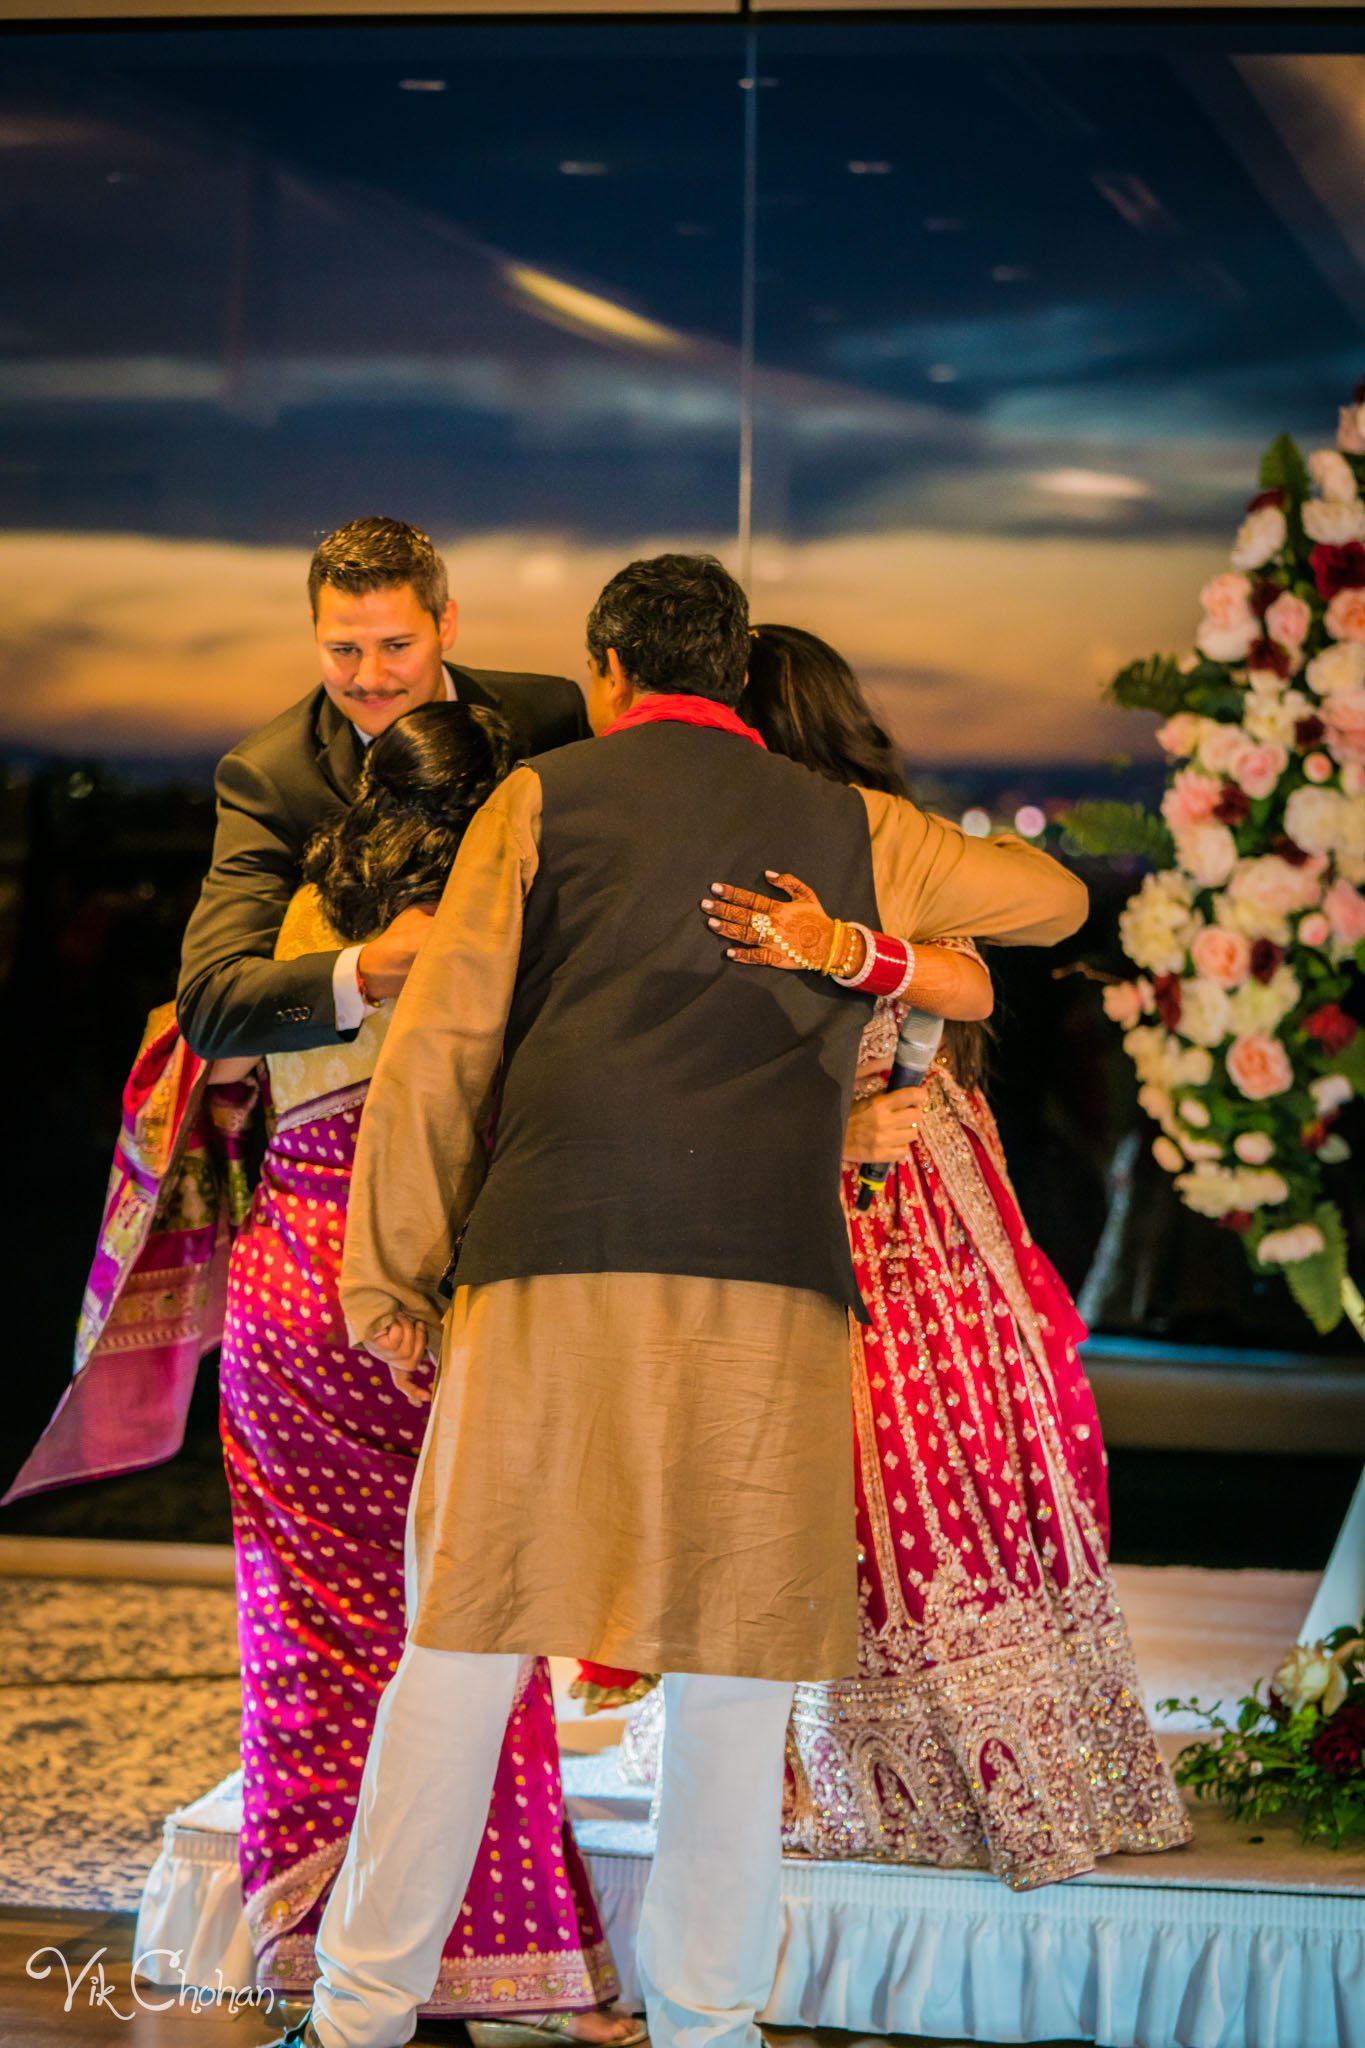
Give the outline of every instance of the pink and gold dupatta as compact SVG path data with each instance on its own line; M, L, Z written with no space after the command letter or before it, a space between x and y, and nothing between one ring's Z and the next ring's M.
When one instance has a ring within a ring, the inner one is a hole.
M33 1452L4 1497L5 1502L78 1481L109 1477L166 1461L180 1449L198 1362L221 1338L227 1262L233 1232L245 1215L248 1197L243 1136L258 1094L254 1081L207 1087L208 1067L180 1037L172 1003L153 1010L123 1095L121 1123L96 1252L78 1321L73 1378Z

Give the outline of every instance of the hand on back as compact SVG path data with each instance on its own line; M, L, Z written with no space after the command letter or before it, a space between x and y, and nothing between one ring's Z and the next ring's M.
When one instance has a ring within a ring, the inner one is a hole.
M363 947L357 964L367 997L372 1001L388 1001L401 992L419 951L430 931L435 914L436 904L420 904L401 911L382 933Z

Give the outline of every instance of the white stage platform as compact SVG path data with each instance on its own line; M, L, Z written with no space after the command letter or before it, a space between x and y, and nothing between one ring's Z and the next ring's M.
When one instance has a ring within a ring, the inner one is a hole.
M773 2024L990 2042L1090 2040L1110 2048L1365 2048L1365 1851L1305 1850L1291 1825L1238 1828L1215 1809L1197 1808L1195 1844L1166 1856L1111 1858L1093 1875L1020 1896L982 1873L792 1859L785 1864L783 1953L772 2000L763 2018ZM1149 1699L1170 1694L1231 1697L1272 1667L1299 1632L1317 1582L1315 1575L1127 1569L1118 1574ZM236 1880L238 1796L232 1782L167 1821L165 1848L147 1881L136 1947L183 1949L187 1981L249 1983L251 1966ZM571 1707L561 1728L569 1806L597 1888L628 1999L633 1995L633 1936L653 1845L646 1794L619 1779L614 1749L596 1746L615 1730L573 1718ZM1172 1752L1189 1738L1176 1732L1166 1739Z

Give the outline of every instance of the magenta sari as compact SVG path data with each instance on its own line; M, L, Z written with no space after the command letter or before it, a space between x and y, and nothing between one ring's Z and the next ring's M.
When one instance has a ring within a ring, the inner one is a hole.
M404 1646L404 1516L426 1415L397 1393L384 1366L349 1344L336 1294L349 1188L364 1082L288 1110L278 1120L248 1224L233 1249L222 1357L222 1430L234 1513L243 1689L242 1891L262 1984L292 1991L312 1984L317 1925L345 1850L378 1701ZM503 1747L487 1827L466 1900L448 1939L430 2013L494 2016L599 2005L618 1990L592 1892L563 1811L553 1705L546 1662L527 1659Z

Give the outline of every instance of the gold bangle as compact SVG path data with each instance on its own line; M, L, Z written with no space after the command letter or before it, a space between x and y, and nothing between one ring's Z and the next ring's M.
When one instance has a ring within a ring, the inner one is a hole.
M829 950L821 971L826 976L831 974L840 951L845 927L837 917L832 920L832 929Z

